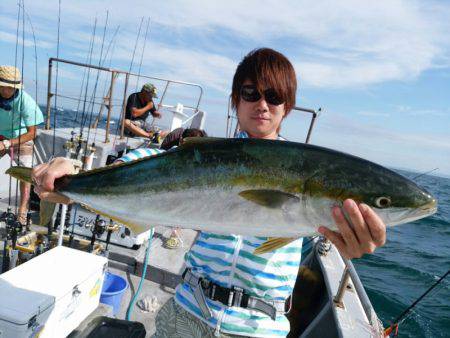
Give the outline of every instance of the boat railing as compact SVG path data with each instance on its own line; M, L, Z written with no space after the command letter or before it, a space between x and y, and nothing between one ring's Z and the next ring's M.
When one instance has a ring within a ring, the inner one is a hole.
M46 110L47 116L45 129L51 129L51 100L53 96L62 97L71 100L79 100L81 99L57 93L56 86L54 93L52 90L53 68L54 63L58 64L61 63L104 72L110 73L109 88L108 92L105 96L100 98L100 102L96 100L99 97L92 96L90 101L85 98L84 103L96 104L101 107L96 120L97 124L101 115L103 107L107 108L106 130L104 143L108 143L109 141L111 115L113 107L121 107L120 112L120 138L124 138L124 124L126 105L131 78L137 78L136 87L138 79L144 79L162 82L164 88L158 106L164 106L168 91L175 84L187 87L194 88L197 92L194 98L194 106L185 106L183 107L192 110L194 115L200 112L199 108L201 100L203 96L203 88L199 84L150 76L143 74L138 74L127 71L94 65L57 58L49 58L47 97L47 105ZM125 80L123 86L123 94L121 99L114 99L114 90L118 75L125 75ZM195 116L189 116L185 119L193 119ZM94 127L98 126L95 122Z
M333 299L334 304L337 306L343 307L343 299L345 292L351 291L352 289L351 285L349 284L349 280L351 280L355 291L360 301L367 318L372 327L377 328L379 327L379 321L375 311L366 292L357 272L356 271L353 264L350 260L346 259L340 255L345 264L345 267L343 272L341 278L337 292Z
M184 105L180 108L180 104L174 105L170 105L164 104L159 106L173 113L172 123L171 130L179 127L203 129L204 123L204 118L205 112L195 107ZM186 114L184 110L191 111L191 114ZM200 121L197 123L195 123L197 118Z

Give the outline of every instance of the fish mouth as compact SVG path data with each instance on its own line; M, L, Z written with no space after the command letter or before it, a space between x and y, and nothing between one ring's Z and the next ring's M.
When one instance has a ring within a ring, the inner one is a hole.
M424 212L428 215L434 214L437 210L437 200L433 198L430 202L424 205L419 209Z
M390 226L401 224L408 223L430 216L437 212L437 202L434 198L427 203L418 208L396 208L386 209L380 212L381 215L387 225Z

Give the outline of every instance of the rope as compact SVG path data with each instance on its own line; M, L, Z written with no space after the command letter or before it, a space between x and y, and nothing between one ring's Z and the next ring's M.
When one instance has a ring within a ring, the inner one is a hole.
M152 228L149 233L148 244L145 255L145 258L143 264L143 268L141 278L138 287L135 294L131 300L128 307L126 314L126 320L130 320L132 310L141 291L143 283L145 279L148 264L149 256L152 240L152 239L154 232L154 228Z

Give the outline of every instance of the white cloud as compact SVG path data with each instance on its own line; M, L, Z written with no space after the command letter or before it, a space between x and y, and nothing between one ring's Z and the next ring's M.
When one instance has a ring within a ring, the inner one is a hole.
M389 114L384 112L368 111L360 111L355 114L362 116L375 117L388 117L391 115Z
M7 43L16 44L16 34L0 31L0 41L7 42ZM36 47L43 48L50 48L54 45L53 44L45 41L40 40L36 40ZM33 47L34 49L34 41L27 38L27 39L24 40L24 43L25 47ZM19 40L19 44L22 45L22 39L20 36Z
M99 16L98 32L102 31L105 9L110 10L110 28L120 23L125 31L136 33L141 16L151 16L151 36L168 50L185 48L184 55L193 55L187 47L178 46L176 41L161 41L158 34L166 29L181 37L184 32L190 32L199 37L208 36L213 50L221 52L197 53L203 65L202 71L209 73L206 79L215 74L215 66L225 62L216 59L221 56L241 54L254 47L262 45L280 46L295 63L303 85L315 87L356 87L395 80L409 80L434 67L448 66L450 45L448 38L450 27L448 20L450 8L442 3L397 0L389 1L365 2L354 0L336 2L324 1L231 1L223 2L201 1L154 1L151 6L146 2L113 0L108 2L107 8L104 1L93 0L89 1L62 2L62 44L71 45L78 49L83 43L87 47L94 15ZM26 4L40 32L55 35L56 27L57 1L33 1ZM230 32L239 50L225 50L220 48L221 39L214 41L214 35L220 36L222 32ZM128 41L128 48L133 49L134 38ZM8 3L15 4L14 0L7 0ZM188 41L193 44L195 50L195 41ZM181 41L182 45L186 45L186 41ZM241 49L250 44L250 48Z

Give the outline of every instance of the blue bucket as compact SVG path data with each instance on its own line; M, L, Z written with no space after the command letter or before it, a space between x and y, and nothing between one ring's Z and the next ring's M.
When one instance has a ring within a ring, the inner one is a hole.
M109 272L106 272L104 280L101 294L100 298L100 302L109 305L113 307L113 315L116 316L120 309L121 304L124 293L128 287L128 284L126 280L120 276Z

